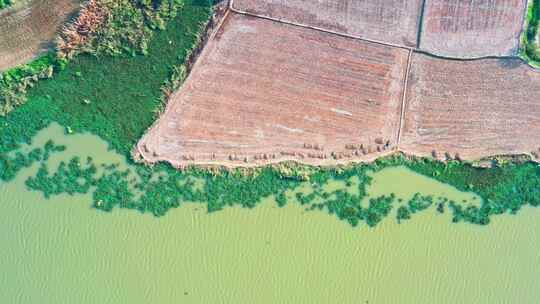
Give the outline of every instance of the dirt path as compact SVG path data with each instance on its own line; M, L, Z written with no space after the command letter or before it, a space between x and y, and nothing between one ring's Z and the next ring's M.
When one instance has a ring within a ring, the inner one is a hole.
M401 99L401 111L399 119L399 126L397 135L396 150L399 150L400 145L401 141L402 132L405 121L405 114L407 98L407 91L409 78L411 67L412 62L413 50L409 50L409 52L407 60L407 64L405 72L403 89L403 93Z

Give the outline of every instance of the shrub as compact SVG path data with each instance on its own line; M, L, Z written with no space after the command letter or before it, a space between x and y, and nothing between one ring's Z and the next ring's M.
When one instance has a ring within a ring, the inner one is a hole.
M0 9L7 8L9 6L13 5L15 1L16 0L0 0Z

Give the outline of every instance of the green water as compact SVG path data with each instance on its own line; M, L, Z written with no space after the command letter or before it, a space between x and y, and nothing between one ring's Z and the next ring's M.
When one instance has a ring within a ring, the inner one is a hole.
M321 211L307 211L296 203L278 209L271 198L253 210L232 207L209 215L201 204L189 204L171 211L161 218L120 209L107 214L90 208L90 195L69 196L65 194L46 201L40 193L27 191L24 185L25 178L37 170L35 166L21 173L12 183L0 186L0 303L537 303L540 296L540 249L540 211L527 208L517 215L496 217L488 227L451 223L449 212L438 214L434 208L416 215L409 221L398 225L392 215L373 230L363 226L355 228ZM374 181L368 190L372 196L393 193L406 200L417 192L473 203L479 200L473 194L461 192L400 167L383 170L373 175ZM90 135L64 135L61 128L54 126L39 134L35 144L51 139L68 147L67 152L51 157L51 165L76 155L93 157L96 162L125 164L121 156L107 150L105 143ZM330 181L324 189L357 189L354 178L349 185L341 181ZM313 190L307 182L296 190L308 193Z

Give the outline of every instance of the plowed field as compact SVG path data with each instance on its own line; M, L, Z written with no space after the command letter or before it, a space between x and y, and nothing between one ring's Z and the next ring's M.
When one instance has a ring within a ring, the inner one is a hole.
M409 78L404 129L400 147L406 152L418 155L430 155L432 150L436 150L441 157L447 151L452 157L457 153L464 159L476 159L492 155L530 153L540 148L540 100L538 96L540 89L540 71L531 68L517 59L509 60L492 59L469 61L455 61L435 59L424 55L414 54Z
M465 58L470 58L488 56L502 56L517 55L520 35L523 26L527 4L527 0L480 0L474 1L452 0L426 0L421 37L420 48L432 53L443 56Z
M348 161L352 159L369 160L388 152L396 144L408 51L261 19L231 14L216 35L207 45L182 88L172 96L165 112L157 123L140 141L137 149L148 162L168 161L177 166L212 163L248 166L293 159L312 164L329 164Z
M32 59L42 52L53 46L53 40L63 24L76 12L82 1L78 0L34 0L15 4L14 7L0 11L0 71L8 69L11 67L24 63Z
M334 31L370 39L407 46L415 46L417 38L422 0L320 0L316 1L310 0L234 0L233 4L236 9L256 14Z

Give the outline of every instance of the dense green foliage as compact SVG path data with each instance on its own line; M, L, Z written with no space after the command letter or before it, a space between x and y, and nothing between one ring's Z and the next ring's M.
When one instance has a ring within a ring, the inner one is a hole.
M0 9L1 9L5 8L14 4L15 0L0 0Z
M525 205L540 206L540 168L536 163L528 162L522 163L512 162L496 165L491 169L476 168L469 164L457 162L450 162L445 164L432 160L425 159L412 161L405 164L414 171L434 178L444 183L450 184L463 191L474 191L483 199L480 207L469 207L465 209L454 208L456 203L450 204L456 216L453 220L457 222L463 220L477 224L487 224L491 215L507 213L516 213Z
M529 8L527 16L527 27L524 34L522 39L523 43L523 50L522 55L527 59L540 63L540 40L539 36L540 22L540 0L533 0Z
M67 132L91 132L106 140L112 148L129 158L131 148L155 119L162 106L162 88L171 82L171 78L182 74L184 60L199 39L199 32L211 13L208 1L188 1L164 30L154 32L154 38L149 42L146 55L122 56L103 56L79 55L62 69L56 69L54 78L39 81L28 93L29 101L0 119L0 179L9 182L20 170L41 161L38 172L26 181L27 186L49 197L63 193L92 193L95 208L106 211L119 207L148 212L160 216L186 202L200 202L206 205L209 212L217 211L234 204L251 209L265 198L274 195L279 206L283 206L293 199L310 210L324 210L355 226L363 223L373 227L395 210L398 221L406 220L415 213L436 206L442 213L446 204L453 215L455 222L464 221L477 224L487 224L491 216L504 213L515 213L524 205L538 206L540 202L540 168L534 163L501 163L490 169L475 168L469 164L455 161L444 163L429 159L410 159L400 156L381 159L372 164L332 168L318 168L294 165L277 167L268 167L248 172L241 170L222 170L212 171L193 169L181 172L165 164L150 167L130 162L130 169L123 171L114 166L98 167L90 158L85 161L75 158L51 170L46 164L44 156L61 149L51 144L39 151L24 153L18 151L22 143L29 143L36 133L55 121L66 127ZM460 190L477 192L482 198L482 202L472 205L417 195L403 205L392 195L367 198L367 187L372 180L368 173L403 164L417 172L454 186ZM324 190L329 181L342 181L349 187L352 176L358 179L356 195L346 189ZM303 182L309 182L314 190L308 193L297 190Z
M134 56L138 53L146 54L148 50L148 43L152 38L156 29L164 30L167 22L176 16L177 12L183 6L183 0L102 0L104 7L108 12L108 17L106 21L86 47L86 51L99 55L109 55L130 54Z
M61 162L58 169L53 176L49 177L47 166L42 164L35 178L29 178L26 182L27 186L31 189L42 191L47 199L52 195L56 195L66 193L72 195L76 193L87 193L93 184L93 175L97 171L96 167L92 164L90 159L87 160L87 167L83 168L81 167L79 158L73 158L68 164Z
M183 5L183 0L103 0L102 5L108 12L106 21L91 38L82 51L94 55L119 55L126 54L134 56L138 54L147 54L148 44L157 30L164 30L167 22L174 18ZM66 59L60 59L52 52L28 64L16 67L0 74L0 115L5 115L27 100L27 89L31 87L39 80L52 77L53 73L62 69L67 63ZM83 76L80 70L72 74L80 78ZM165 77L159 77L155 79L161 83ZM145 73L138 70L132 72ZM153 47L157 47L156 42Z
M24 168L27 168L37 162L44 162L48 160L51 153L60 152L65 150L65 146L57 146L52 141L48 141L43 148L36 148L26 153L20 151L16 151L12 153L0 153L0 182L8 182L15 178L18 172Z
M38 81L42 79L50 78L55 70L60 70L65 66L66 62L63 60L57 59L54 53L50 53L30 63L16 67L0 74L0 116L6 115L16 107L27 101L26 95L27 89L32 87Z

